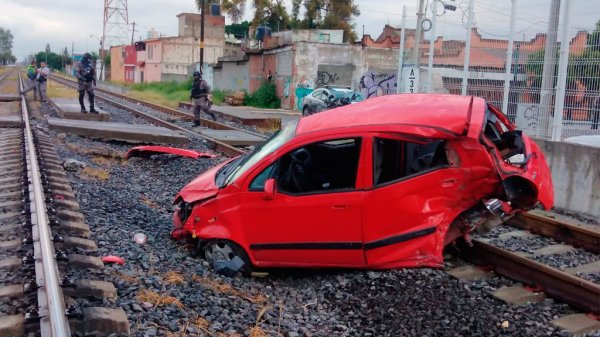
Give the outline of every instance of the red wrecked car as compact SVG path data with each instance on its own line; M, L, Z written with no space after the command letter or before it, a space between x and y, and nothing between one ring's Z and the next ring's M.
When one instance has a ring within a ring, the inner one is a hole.
M247 272L253 267L345 267L373 269L422 266L439 267L443 264L443 247L460 237L469 238L469 233L479 227L489 228L502 223L503 217L532 208L539 203L547 210L553 206L553 187L550 172L541 149L513 125L503 113L482 98L439 94L407 94L383 96L313 115L290 124L251 152L223 163L203 173L182 189L175 199L173 238L190 237L197 240L199 250L218 272Z

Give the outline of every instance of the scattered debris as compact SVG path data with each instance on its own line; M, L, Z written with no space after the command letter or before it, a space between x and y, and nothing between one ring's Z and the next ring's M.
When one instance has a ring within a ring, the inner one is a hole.
M87 164L82 162L75 159L66 159L63 163L63 167L68 171L72 172L76 172L83 168L87 168Z
M183 275L174 271L168 271L170 272L166 273L163 279L164 279L164 281L170 284L183 284L185 281Z
M228 277L232 277L236 275L241 269L245 264L245 263L239 256L235 256L232 260L221 260L213 262L213 267L217 273Z
M120 257L112 255L108 255L110 256L101 257L103 258L101 260L105 263L117 263L121 265L124 265L125 263L124 259L123 259Z
M216 155L205 152L199 152L192 150L183 149L163 146L139 146L131 149L126 153L125 158L126 159L133 157L138 157L147 158L153 155L160 154L170 154L196 159L201 157L204 158L215 158Z
M147 241L147 237L145 234L141 233L136 233L133 238L133 241L139 244L145 244Z

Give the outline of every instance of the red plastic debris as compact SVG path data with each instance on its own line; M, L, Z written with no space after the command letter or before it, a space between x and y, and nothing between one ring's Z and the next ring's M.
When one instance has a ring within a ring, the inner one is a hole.
M117 256L109 255L110 256L106 256L101 259L105 264L108 263L117 263L121 265L124 265L125 263L124 259L121 258Z
M590 313L586 314L587 317L594 320L600 321L600 315L596 315L592 313Z
M196 159L201 157L204 158L214 158L218 156L210 153L184 149L162 146L139 146L131 149L125 154L125 159L129 159L131 157L141 157L146 158L153 155L158 154L172 154L180 156L185 157Z
M53 197L55 198L53 199L61 200L65 198L64 196L59 194L55 194Z

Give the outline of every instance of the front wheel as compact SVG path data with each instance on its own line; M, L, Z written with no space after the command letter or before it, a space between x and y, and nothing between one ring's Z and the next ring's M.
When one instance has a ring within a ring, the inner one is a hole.
M227 276L234 276L237 272L241 272L245 276L249 275L252 269L250 261L245 251L238 245L233 242L226 240L211 240L201 245L201 249L205 259L213 268L218 273Z

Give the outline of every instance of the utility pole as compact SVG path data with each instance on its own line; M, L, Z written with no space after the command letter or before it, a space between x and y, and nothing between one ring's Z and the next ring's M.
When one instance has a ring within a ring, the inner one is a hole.
M74 41L72 41L71 58L72 56L71 71L71 75L73 75L73 70L75 66L74 55Z
M136 22L135 21L131 24L133 25L132 32L131 42L132 46L134 42L134 35L136 31L135 26L136 26Z
M555 107L552 131L552 140L557 142L561 140L562 134L564 101L566 88L569 53L569 31L570 27L571 5L572 1L564 1L564 18L561 42L559 64L559 72L557 82L557 92L555 100Z
M420 0L419 5L417 16L417 24L415 34L415 38L414 42L415 44L413 50L413 62L419 70L420 60L420 50L422 25L424 13L424 0Z
M552 98L552 89L554 85L555 67L554 61L557 51L557 35L561 0L552 0L550 10L546 44L545 47L542 80L540 95L539 116L539 123L538 136L546 138L549 134L550 107Z
M405 44L406 17L406 5L403 6L402 19L400 36L399 49L399 59L398 63L397 82L397 87L396 91L398 94L402 93L402 79L403 63Z
M200 73L203 74L204 54L204 35L205 15L205 0L201 0L201 13L200 34L200 59L199 64L200 62Z
M434 0L432 6L432 13L433 11L432 20L432 26L430 32L429 52L428 59L428 71L427 75L428 85L427 92L432 93L433 91L433 69L432 71L433 65L434 54L435 50L434 47L436 37L435 32L436 32L437 10L437 0Z
M463 73L461 95L467 95L468 73L469 69L470 57L471 37L473 21L474 7L474 0L469 0L468 16L467 29L467 33L465 51L465 55L463 69Z
M516 18L516 12L517 0L512 0L511 7L511 14L509 34L509 38L506 56L506 65L504 81L504 87L503 98L502 111L508 115L508 104L509 96L510 82L512 63L513 53L514 33ZM518 64L515 65L518 66Z

